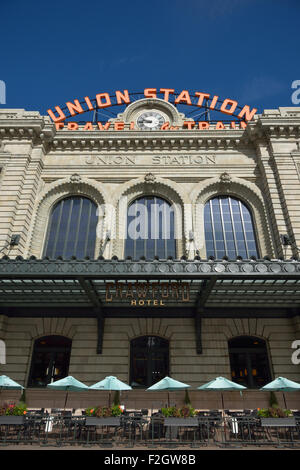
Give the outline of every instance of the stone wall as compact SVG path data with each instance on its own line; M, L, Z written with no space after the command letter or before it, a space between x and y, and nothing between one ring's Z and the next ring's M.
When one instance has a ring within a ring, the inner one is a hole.
M103 354L96 355L97 337L97 327L96 320L92 318L11 318L1 316L2 326L1 334L6 343L7 355L7 363L0 366L2 374L7 375L26 386L29 374L34 340L40 337L53 334L66 336L72 340L72 347L69 374L90 385L99 381L107 375L117 375L119 379L128 383L129 379L130 349L130 340L142 335L157 335L168 339L170 343L170 376L195 388L218 376L231 377L228 350L228 340L233 337L244 335L252 335L266 340L268 346L270 362L274 376L284 376L292 380L299 381L300 365L292 364L291 357L293 351L290 347L296 336L294 319L203 319L202 332L203 354L196 355L194 320L190 318L135 318L106 318L103 341Z

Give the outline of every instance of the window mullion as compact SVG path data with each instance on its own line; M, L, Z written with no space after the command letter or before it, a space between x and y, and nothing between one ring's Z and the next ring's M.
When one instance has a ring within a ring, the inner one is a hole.
M215 257L217 256L216 241L215 234L214 217L212 205L212 200L210 200L209 203L211 217L212 235L213 235L214 251Z
M235 230L235 226L234 221L232 208L231 199L232 198L228 197L230 212L231 221L232 225L232 229L234 240L236 255L237 257L238 255L238 248L237 243Z
M55 236L55 239L52 252L52 256L53 258L55 257L56 247L59 235L60 229L60 227L62 215L64 203L64 200L62 200L61 203L58 220L57 224L57 228Z
M81 219L82 213L83 200L81 197L80 201L80 205L79 209L78 220L76 229L76 233L74 247L74 255L76 254L77 250L78 241L79 235L79 231Z
M87 248L89 237L90 229L91 219L92 205L90 202L89 207L89 209L87 225L86 226L87 228L85 236L84 252L84 256L87 256Z
M248 245L247 241L245 228L244 221L243 213L242 208L241 201L239 201L239 207L241 220L243 232L245 246L246 250L247 257L249 260L249 254Z
M74 201L72 197L71 202L69 212L67 225L65 239L64 244L63 251L62 255L64 259L66 251L66 250L68 242L69 235L70 229L70 224L73 207L73 205Z
M223 214L223 210L221 202L221 198L219 196L219 203L220 211L221 221L223 236L224 246L225 250L225 254L226 256L228 255L227 242L225 232L224 221Z

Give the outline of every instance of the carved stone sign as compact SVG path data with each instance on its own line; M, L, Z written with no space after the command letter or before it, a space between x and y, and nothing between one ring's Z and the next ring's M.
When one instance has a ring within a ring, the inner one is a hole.
M207 155L154 155L150 156L146 155L139 159L137 156L119 155L88 155L85 159L85 163L89 165L106 166L120 166L124 165L128 166L141 165L141 164L148 165L162 166L166 165L183 166L188 165L192 166L203 165L212 165L216 164L216 156L212 153Z

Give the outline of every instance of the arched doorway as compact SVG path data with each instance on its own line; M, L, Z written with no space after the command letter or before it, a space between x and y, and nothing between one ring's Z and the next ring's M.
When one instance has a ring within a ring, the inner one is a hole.
M68 375L72 341L63 336L50 335L52 336L45 336L36 340L34 346L28 383L28 387L45 387L50 383L65 377Z
M142 388L146 388L154 384L169 374L169 341L157 336L144 336L131 340L130 362L130 385L135 388L141 387Z
M271 373L266 342L262 339L256 337L246 336L241 336L232 339L228 342L232 380L237 383L245 386L248 388L260 388L271 381Z

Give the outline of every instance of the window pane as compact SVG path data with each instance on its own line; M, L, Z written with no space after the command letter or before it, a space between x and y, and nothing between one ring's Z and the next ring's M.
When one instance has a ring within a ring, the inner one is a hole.
M86 197L75 196L64 199L56 204L50 217L45 249L44 255L53 258L61 256L65 259L75 256L78 258L83 258L87 256L93 258L95 254L96 233L97 223L97 205Z
M175 223L175 218L173 209L169 203L163 199L149 196L149 197L140 198L135 201L128 207L127 224L127 237L125 243L125 257L130 256L137 260L143 255L148 259L153 259L155 255L163 259L169 256L176 257ZM139 206L139 212L134 211L134 205ZM144 234L141 239L140 233Z
M239 200L231 197L223 196L219 196L207 202L204 209L204 226L206 245L207 256L214 256L217 258L221 258L226 255L231 259L235 259L238 256L245 258L252 256L258 256L252 219L248 208Z

